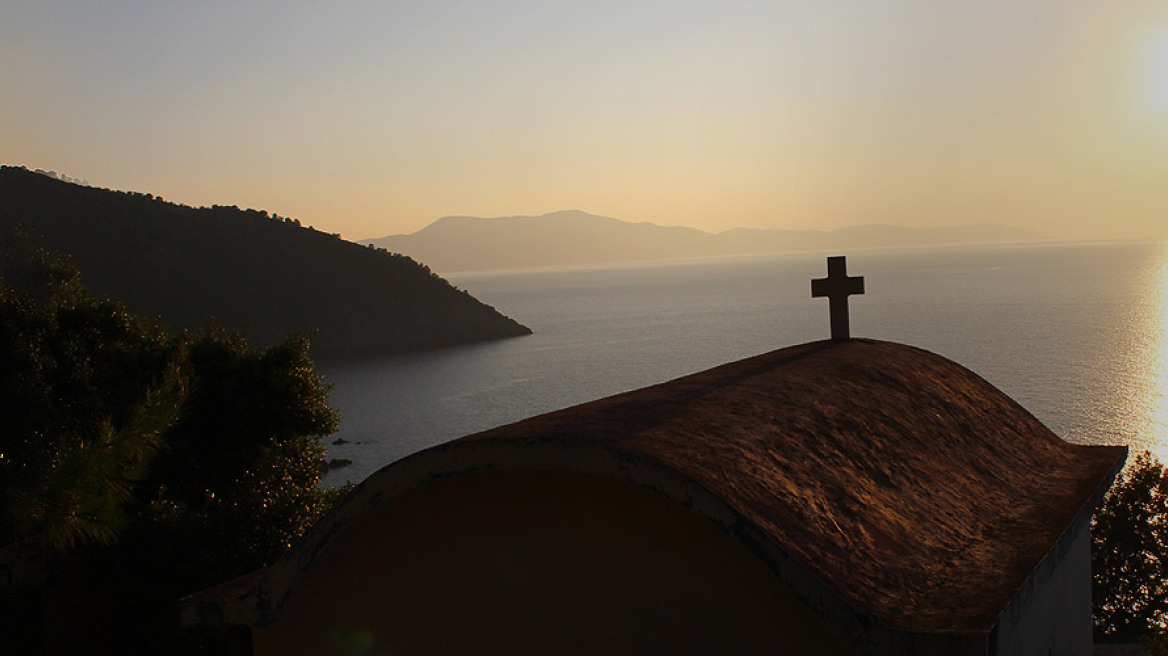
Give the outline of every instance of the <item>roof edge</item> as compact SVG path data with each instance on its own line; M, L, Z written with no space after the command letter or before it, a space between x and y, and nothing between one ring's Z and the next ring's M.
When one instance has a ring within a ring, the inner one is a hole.
M894 628L878 618L853 606L824 582L799 558L786 550L718 496L684 474L644 454L621 451L599 443L533 441L500 439L487 441L455 441L433 447L403 459L378 472L357 487L348 499L315 525L280 561L267 568L181 600L182 617L193 624L267 626L275 622L317 555L330 545L332 538L387 501L439 480L476 472L525 470L570 471L614 479L660 495L708 520L752 553L813 612L838 631L842 640L869 654L913 654L921 645L941 641L984 641L989 632L954 631L941 634L917 634Z
M1071 542L1085 524L1089 525L1093 520L1093 516L1100 506L1113 485L1116 478L1125 466L1129 453L1129 447L1125 445L1076 445L1083 448L1115 451L1117 457L1110 469L1103 473L1092 492L1045 555L1035 565L1031 572L1019 586L1011 598L1011 602L995 618L991 631L995 636L1004 619L1012 614L1024 591L1029 588L1037 587L1040 580L1048 576L1061 561L1069 549Z

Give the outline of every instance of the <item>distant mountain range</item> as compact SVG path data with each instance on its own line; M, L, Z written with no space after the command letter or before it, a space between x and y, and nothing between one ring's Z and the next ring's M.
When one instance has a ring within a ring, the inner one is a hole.
M390 353L528 334L530 330L456 288L411 258L359 245L267 213L224 206L195 208L169 203L148 194L119 192L71 184L46 174L15 167L0 167L0 224L0 228L16 226L42 242L47 249L72 256L82 274L82 281L96 292L122 300L136 313L158 317L172 329L201 328L211 316L221 326L247 329L250 339L261 344L274 344L294 332L320 331L311 346L315 355ZM3 272L3 234L0 230L0 276Z
M442 272L581 265L612 262L870 248L1025 242L1046 239L1041 234L991 223L957 227L915 228L890 225L865 225L829 231L738 228L715 234L687 227L667 227L646 223L634 223L568 209L539 216L484 218L460 216L443 217L414 233L361 241L367 244L410 255Z

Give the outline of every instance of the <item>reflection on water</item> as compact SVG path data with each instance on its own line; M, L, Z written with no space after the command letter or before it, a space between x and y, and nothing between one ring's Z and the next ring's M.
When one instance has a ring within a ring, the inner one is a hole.
M1076 323L1074 327L1084 340L1083 368L1076 377L1066 376L1069 381L1067 399L1069 426L1057 420L1046 422L1065 438L1078 442L1128 444L1131 452L1129 461L1146 449L1162 461L1168 462L1168 244L1150 246L1139 256L1130 257L1123 268L1123 276L1099 276L1110 287L1106 311L1098 311L1099 320ZM1092 295L1078 290L1083 297Z
M1159 245L1127 263L1123 276L1110 278L1110 306L1097 323L1098 332L1091 337L1090 347L1083 359L1084 369L1070 388L1075 394L1069 406L1072 415L1081 418L1072 429L1060 431L1056 422L1050 426L1072 441L1128 444L1133 457L1146 449L1168 463L1168 278L1168 248Z
M1144 315L1147 324L1140 333L1144 338L1140 350L1140 357L1134 358L1132 364L1140 383L1134 386L1130 397L1131 409L1127 414L1131 419L1127 431L1132 437L1130 444L1134 453L1146 449L1152 451L1161 461L1168 462L1168 245L1161 248L1159 259L1150 276L1155 294L1150 294Z
M777 348L827 337L827 308L810 297L809 279L823 275L823 254L796 255L594 270L506 273L461 277L453 282L536 330L532 336L428 353L344 363L320 363L328 381L336 384L331 401L342 413L341 444L329 446L330 456L354 460L354 465L330 474L329 484L361 479L398 458L446 440L529 416L662 381ZM973 370L1019 402L1064 439L1085 444L1129 444L1134 454L1146 449L1168 463L1168 246L1148 243L1112 243L914 251L868 251L849 254L849 270L866 278L867 293L851 302L853 334L915 345L943 355Z

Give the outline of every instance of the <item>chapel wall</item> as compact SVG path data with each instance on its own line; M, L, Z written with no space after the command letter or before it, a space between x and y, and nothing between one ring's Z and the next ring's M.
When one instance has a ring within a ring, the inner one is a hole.
M604 477L570 472L512 471L467 474L440 481L388 501L342 533L320 553L272 627L254 629L255 654L331 654L345 648L398 655L459 653L558 654L612 653L645 654L728 653L846 654L848 649L831 630L741 544L707 520L652 492Z
M1089 656L1093 653L1090 538L1090 512L1084 512L1078 517L1026 583L999 620L996 637L998 656Z

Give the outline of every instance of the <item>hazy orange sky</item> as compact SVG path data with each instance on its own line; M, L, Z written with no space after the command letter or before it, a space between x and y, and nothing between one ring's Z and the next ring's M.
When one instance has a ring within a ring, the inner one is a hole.
M0 162L59 171L103 187L150 192L187 204L233 204L275 212L353 239L416 231L439 216L537 214L569 207L629 220L720 230L737 226L826 229L875 221L924 226L996 221L1066 238L1168 237L1168 4L1161 0L1055 0L767 2L619 1L379 2L69 2L0 0Z

